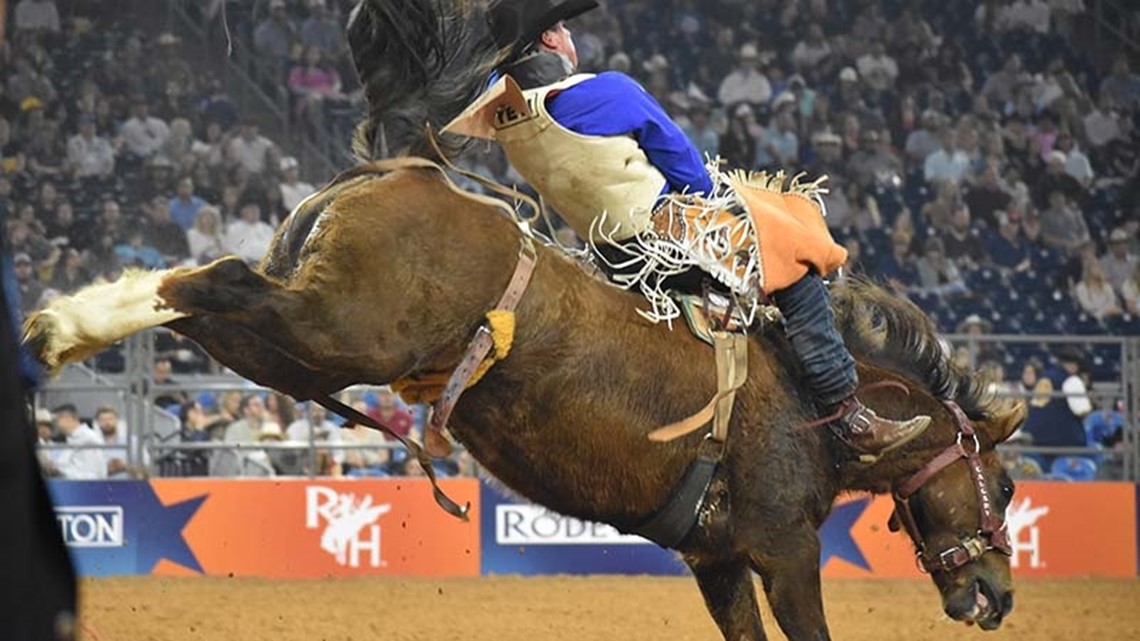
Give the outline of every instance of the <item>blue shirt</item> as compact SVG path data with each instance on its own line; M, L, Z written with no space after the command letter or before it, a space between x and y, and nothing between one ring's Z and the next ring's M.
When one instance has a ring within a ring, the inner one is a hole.
M193 226L195 218L199 210L206 204L204 200L196 196L192 196L189 202L185 203L177 196L170 199L169 208L173 220L186 231Z
M548 97L546 107L551 116L565 128L582 135L606 137L632 135L651 163L668 180L664 191L710 194L714 188L699 153L683 131L672 121L658 102L633 79L619 72L605 72Z

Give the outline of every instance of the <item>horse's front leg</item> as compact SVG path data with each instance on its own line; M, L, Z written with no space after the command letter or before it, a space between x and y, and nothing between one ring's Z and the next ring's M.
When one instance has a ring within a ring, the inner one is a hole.
M703 559L689 556L686 561L694 574L708 610L721 631L726 641L765 641L766 637L760 616L750 566L747 558L741 557L726 559Z
M753 565L761 575L769 605L781 629L790 641L829 641L830 637L823 611L819 564L820 556L820 542L815 530L807 526L780 538L784 543L778 550L765 550L764 555L753 555Z

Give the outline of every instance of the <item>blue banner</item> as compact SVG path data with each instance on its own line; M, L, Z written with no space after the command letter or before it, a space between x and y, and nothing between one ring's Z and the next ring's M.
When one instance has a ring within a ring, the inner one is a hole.
M56 519L79 574L83 576L106 576L150 573L159 560L164 558L199 572L202 568L183 537L182 530L206 499L205 495L168 505L163 504L147 481L49 481L48 486L55 505Z

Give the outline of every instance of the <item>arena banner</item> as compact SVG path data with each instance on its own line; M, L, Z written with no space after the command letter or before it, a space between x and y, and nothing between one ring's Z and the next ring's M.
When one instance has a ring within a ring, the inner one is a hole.
M1137 507L1135 486L1125 483L1100 483L1034 482L1017 482L1017 489L1006 516L1014 553L1012 561L1015 577L1135 577L1137 569ZM894 506L888 496L855 498L840 503L823 529L825 538L842 539L845 545L830 548L839 552L829 556L827 542L824 546L823 570L826 577L888 578L921 576L915 564L913 546L904 534L889 532L886 524Z
M59 481L51 483L58 522L82 576L136 574L250 576L285 578L368 575L431 576L476 576L479 572L479 483L472 479L444 480L441 487L460 503L471 502L471 521L464 523L444 513L433 502L429 483L423 479L347 480L262 480L167 479L150 481L75 482Z
M1007 514L1015 553L1013 560L1015 574L1022 577L1135 576L1137 568L1137 506L1134 485L1118 483L1079 483L1021 482ZM482 490L483 574L683 574L687 571L676 555L638 537L620 534L611 527L562 516L510 495L487 483ZM821 564L825 578L896 578L921 576L915 564L913 547L906 534L890 532L886 524L894 505L888 497L855 496L841 499L820 531L822 545Z

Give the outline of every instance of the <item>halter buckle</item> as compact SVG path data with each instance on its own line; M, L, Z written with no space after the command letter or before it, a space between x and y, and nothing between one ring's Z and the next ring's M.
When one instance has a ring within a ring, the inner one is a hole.
M980 441L977 434L973 432L969 436L971 437L974 447L972 452L963 447L962 450L965 458L966 457L980 453L981 449ZM963 437L965 436L965 432L959 429L956 442L961 448L963 441Z

